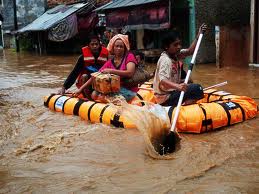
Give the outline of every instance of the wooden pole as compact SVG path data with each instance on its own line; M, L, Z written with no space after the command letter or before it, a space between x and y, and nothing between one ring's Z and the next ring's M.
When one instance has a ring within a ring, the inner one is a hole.
M4 42L3 33L2 26L2 22L0 19L0 30L1 38L0 36L1 41L0 42L3 44L1 45L0 46L2 46L3 49L4 47Z
M220 58L219 60L220 54L220 49L219 51L220 47L220 26L215 26L215 37L216 53L216 67L218 68L222 67L220 65Z
M258 35L259 31L259 4L258 0L255 2L255 22L256 26L255 24L256 27L255 31L256 39L256 52L255 50L256 55L255 59L257 64L259 64L259 52L258 54L259 50L259 33Z
M250 20L250 50L249 61L250 63L254 63L254 45L255 47L254 42L254 18L255 0L251 0L251 5Z
M38 39L39 51L40 56L42 54L42 50L41 37L41 32L39 31L37 33L38 35Z
M14 30L17 31L18 29L17 17L17 13L16 0L13 0L13 4L14 18ZM15 34L15 40L16 48L16 52L19 52L20 50L19 42L18 37L16 31Z

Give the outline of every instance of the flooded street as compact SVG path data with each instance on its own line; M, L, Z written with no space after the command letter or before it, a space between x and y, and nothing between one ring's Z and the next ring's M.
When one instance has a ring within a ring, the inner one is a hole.
M51 111L42 105L44 96L57 92L64 80L71 70L78 56L41 56L23 53L17 54L12 51L0 51L0 173L0 193L124 193L258 193L259 189L259 117L213 132L201 134L182 134L181 149L174 156L173 160L157 160L150 157L146 154L143 138L140 132L136 129L126 129L107 126L103 124L92 124L85 121L76 116L71 116ZM195 82L200 83L205 87L213 85L228 80L228 84L220 89L239 95L244 95L254 98L259 104L259 68L235 68L231 66L219 69L213 64L194 66L192 77Z

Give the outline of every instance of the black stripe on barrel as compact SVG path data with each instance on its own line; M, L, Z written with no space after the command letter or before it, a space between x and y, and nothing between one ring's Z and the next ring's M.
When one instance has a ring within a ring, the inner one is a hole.
M242 106L239 104L235 102L231 102L234 103L239 109L240 107L240 109L242 113L242 121L245 121L246 120L245 113L245 112Z
M44 103L44 106L48 107L49 106L49 102L53 96L57 95L55 94L51 94L48 98Z
M80 99L79 100L75 105L73 110L73 114L78 116L79 115L79 111L80 107L85 101Z
M102 123L103 115L105 111L109 106L110 105L106 105L102 110L100 114L100 123Z
M60 96L57 98L56 99L54 103L54 107L53 107L56 112L56 103L58 100L59 99L64 96Z
M231 116L230 111L229 113L230 108L227 104L223 102L224 103L217 103L222 106L226 113L227 114L228 122L227 126L230 126Z
M124 128L124 127L123 123L119 121L120 117L120 115L116 114L115 114L113 119L112 119L110 123L116 127L120 127Z
M88 120L91 121L90 119L91 117L91 111L93 107L98 103L97 102L93 103L89 108L88 113Z
M211 125L212 127L212 119L207 119L207 115L206 111L204 107L201 106L203 105L199 105L199 106L203 112L204 116L204 118L206 119L202 120L202 126L205 126L205 131L208 131L208 125ZM213 129L213 128L214 127L210 128Z
M70 97L66 99L63 104L62 111L63 113L64 111L66 102L70 99L72 98Z

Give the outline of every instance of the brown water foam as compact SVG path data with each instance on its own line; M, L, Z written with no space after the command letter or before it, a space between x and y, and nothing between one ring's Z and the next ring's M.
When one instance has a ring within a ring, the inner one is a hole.
M158 153L158 149L160 149L162 145L160 144L162 143L164 138L169 134L171 125L167 113L162 106L153 104L148 104L146 101L146 105L142 107L137 106L128 104L126 103L122 103L122 116L126 117L128 119L133 123L134 123L143 136L145 142L148 155L149 155L153 158L158 159L174 159L173 155L161 155Z

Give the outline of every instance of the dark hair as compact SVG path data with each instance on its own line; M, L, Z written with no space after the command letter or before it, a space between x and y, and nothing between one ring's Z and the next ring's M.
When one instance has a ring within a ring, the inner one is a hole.
M144 60L145 56L145 54L143 52L139 51L135 51L134 55L135 53L135 56L139 55L141 60Z
M180 39L180 35L178 31L174 30L169 32L168 32L162 40L162 47L165 51L169 46L170 44L178 39Z
M100 39L97 34L92 33L88 35L87 39L87 43L88 45L91 41L92 40L94 39L99 41L100 43Z

